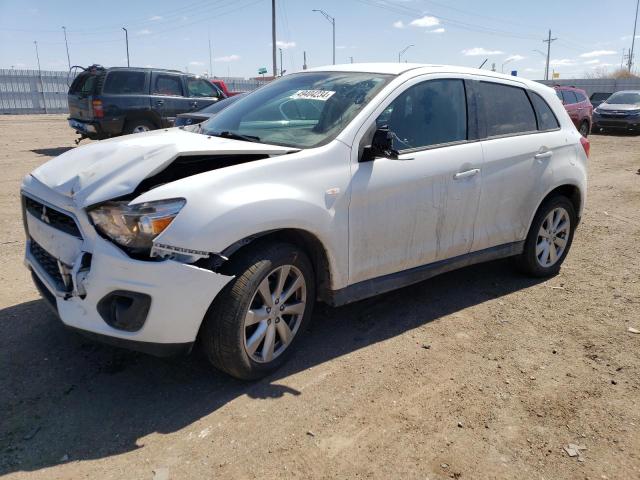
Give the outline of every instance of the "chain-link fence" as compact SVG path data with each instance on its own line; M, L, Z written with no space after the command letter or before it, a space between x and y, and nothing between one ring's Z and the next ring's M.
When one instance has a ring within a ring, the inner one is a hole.
M52 71L0 69L0 114L52 113L64 113L68 111L67 100L68 83L74 79L66 72Z

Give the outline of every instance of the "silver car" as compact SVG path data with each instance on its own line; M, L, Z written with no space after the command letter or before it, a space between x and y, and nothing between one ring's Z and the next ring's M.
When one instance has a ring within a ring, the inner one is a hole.
M620 91L615 93L597 107L593 112L593 123L592 130L596 132L601 132L609 130L616 131L627 131L640 132L640 90L629 90L627 91Z

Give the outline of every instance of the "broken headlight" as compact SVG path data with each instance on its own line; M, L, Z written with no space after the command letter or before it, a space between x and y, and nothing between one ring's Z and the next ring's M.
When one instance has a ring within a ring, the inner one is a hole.
M156 201L132 205L127 201L112 201L104 203L88 212L90 217L99 233L107 237L120 246L133 253L148 253L152 246L152 240L166 229L186 203L185 199L172 199L168 200Z

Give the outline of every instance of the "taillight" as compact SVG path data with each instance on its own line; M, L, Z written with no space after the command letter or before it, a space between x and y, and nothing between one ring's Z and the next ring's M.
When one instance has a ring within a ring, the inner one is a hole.
M589 158L590 152L590 141L586 138L582 136L580 136L580 141L583 148L587 157L588 158Z
M93 100L92 102L94 117L97 118L103 118L104 114L102 102L101 100Z

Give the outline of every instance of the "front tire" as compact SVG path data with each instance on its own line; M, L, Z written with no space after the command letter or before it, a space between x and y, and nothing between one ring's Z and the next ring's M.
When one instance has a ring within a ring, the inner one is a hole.
M310 319L314 305L315 295L314 269L305 253L295 246L285 243L272 243L262 245L231 260L224 272L236 276L219 294L210 307L205 317L200 335L200 342L205 355L215 367L239 379L250 380L262 378L280 367L291 353Z
M557 274L571 246L577 222L577 216L573 204L566 196L556 195L544 201L535 215L526 240L523 252L517 259L518 266L523 272L535 277L549 277Z
M153 123L148 120L142 119L137 120L130 120L126 122L124 129L124 134L142 133L157 129Z

